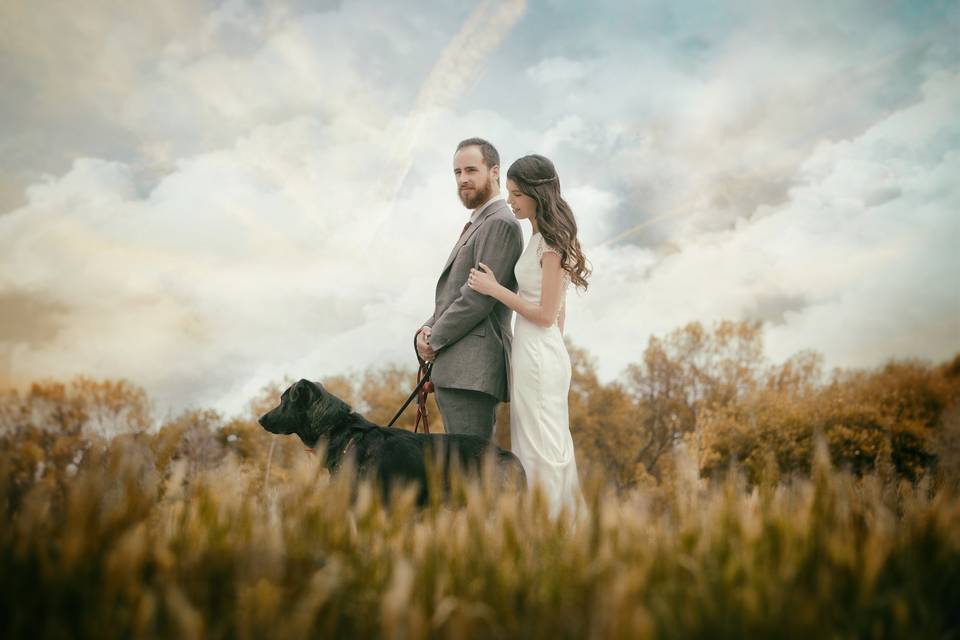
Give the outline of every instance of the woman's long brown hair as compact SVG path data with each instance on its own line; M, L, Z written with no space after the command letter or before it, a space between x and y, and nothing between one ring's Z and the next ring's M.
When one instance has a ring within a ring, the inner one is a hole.
M560 252L562 267L570 274L571 280L577 287L586 290L588 286L587 278L592 272L582 251L577 236L577 225L571 208L561 195L559 178L552 162L542 155L532 154L520 158L511 164L507 172L507 178L515 182L521 192L537 201L537 227L543 239L546 243Z

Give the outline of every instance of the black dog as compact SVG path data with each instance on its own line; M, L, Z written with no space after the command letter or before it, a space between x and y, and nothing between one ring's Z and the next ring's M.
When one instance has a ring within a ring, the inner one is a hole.
M386 498L394 482L413 482L419 484L418 503L422 506L428 502L427 460L435 461L446 492L449 488L450 474L456 466L468 474L481 474L485 454L490 454L493 460L497 486L501 489L510 486L526 487L526 477L521 463L515 455L498 447L478 436L454 434L421 434L398 428L385 428L372 423L353 411L351 407L316 383L302 379L283 392L278 406L262 416L258 421L267 431L277 434L296 434L307 447L313 448L323 441L325 448L325 463L331 473L336 472L348 455L354 455L359 476L375 476Z

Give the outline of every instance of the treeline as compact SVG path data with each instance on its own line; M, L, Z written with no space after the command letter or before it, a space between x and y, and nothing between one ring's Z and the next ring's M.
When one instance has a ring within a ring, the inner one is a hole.
M670 472L670 462L663 454L680 442L695 455L702 476L716 477L735 463L753 483L766 474L774 481L782 474L809 474L816 434L825 436L832 462L859 475L872 470L914 481L925 474L956 482L960 463L960 353L937 365L918 360L892 360L874 370L824 370L822 356L812 351L800 352L782 363L771 363L764 354L761 323L726 321L707 328L694 322L661 338L651 337L639 362L630 366L620 380L606 385L599 383L587 352L570 346L575 362L571 394L571 427L579 455L587 465L601 465L620 488L628 488Z
M589 354L569 344L574 368L569 410L587 504L577 527L550 517L541 491L496 495L488 485L461 485L448 504L416 509L412 490L395 496L387 509L368 484L354 498L349 476L328 477L293 436L271 436L255 420L275 402L286 381L267 386L238 417L203 410L187 411L155 424L146 392L127 382L84 378L40 382L0 399L0 637L185 638L444 637L603 638L778 637L955 637L960 624L960 537L958 389L960 358L938 364L900 360L869 371L823 371L820 357L806 352L775 365L764 358L759 325L722 322L708 329L694 323L648 343L636 363L617 381L601 385ZM390 366L320 381L375 422L386 424L414 385L413 370ZM501 405L497 439L509 447L509 405ZM432 429L443 427L431 398ZM399 424L412 427L415 412L410 408Z
M750 322L722 322L708 328L695 322L662 337L652 337L636 361L618 380L604 385L598 380L595 362L585 350L567 342L573 366L569 416L581 473L600 472L621 491L656 482L673 472L669 450L681 445L697 460L701 477L718 477L734 464L753 482L809 472L817 433L825 437L833 463L859 474L872 471L913 481L923 476L955 483L960 475L960 355L936 364L916 360L892 361L874 370L823 370L821 355L804 351L779 364L770 362L764 354L761 324ZM0 395L0 437L19 450L15 472L23 479L62 478L74 473L91 447L105 447L108 440L142 444L159 469L176 460L184 460L188 474L217 466L229 455L264 470L268 462L281 477L295 456L305 455L296 437L272 437L258 426L255 418L274 405L288 380L266 386L240 416L225 417L212 410L189 410L154 427L146 391L127 382L80 377L68 382L41 381L22 392L10 390ZM376 423L387 424L415 384L413 368L388 366L321 379L322 384ZM509 404L498 409L496 440L509 448ZM442 431L442 418L431 395L431 430ZM412 404L397 423L412 429L416 410Z

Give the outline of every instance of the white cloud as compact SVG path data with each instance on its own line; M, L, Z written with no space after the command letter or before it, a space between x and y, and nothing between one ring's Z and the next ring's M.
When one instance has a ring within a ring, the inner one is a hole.
M756 315L758 300L780 299L789 302L779 319L768 318L767 353L780 360L802 349L815 348L824 353L829 366L872 366L890 357L920 356L940 361L960 349L960 291L955 284L960 264L955 248L960 235L960 192L954 176L960 175L960 152L943 141L960 139L960 127L949 114L960 110L959 77L943 74L926 83L922 102L897 112L852 142L823 143L801 169L801 184L791 190L789 200L753 220L742 220L735 229L703 234L681 246L679 252L659 258L647 249L602 247L593 252L598 274L590 295L571 312L570 332L587 334L606 376L612 376L638 357L651 333L662 334L695 319L705 322ZM870 206L878 192L891 194Z
M578 228L578 237L582 247L588 247L597 244L609 236L612 225L611 218L616 207L620 204L620 200L616 194L598 188L589 184L581 184L570 187L563 186L563 194L574 213Z
M679 7L679 18L657 26L658 2L642 3L630 20L609 5L585 12L562 5L519 21L522 1L469 9L437 4L426 13L364 1L305 13L293 5L227 2L205 9L168 2L116 23L107 4L89 10L86 30L69 20L6 10L22 28L9 47L15 77L27 88L0 132L32 177L24 206L0 216L0 293L37 297L55 318L54 338L20 343L0 337L0 354L20 380L77 373L131 378L169 407L208 406L237 411L262 383L287 375L317 377L390 361L412 363L411 332L430 313L435 280L466 214L456 199L450 167L454 144L479 134L497 143L504 167L525 153L543 153L554 159L594 271L588 294L568 294L568 333L597 356L605 380L639 357L651 333L663 334L689 321L761 316L769 320L768 351L778 359L808 347L822 351L830 364L869 365L897 355L945 357L958 348L957 241L957 77L937 73L955 62L957 52L941 36L879 17L868 4L830 13L792 5L788 29L763 5L700 13ZM469 24L475 14L504 23L504 32L486 33ZM573 10L577 28L549 22ZM636 232L618 242L601 242L632 227ZM39 140L49 147L22 150Z
M560 56L548 58L527 69L526 73L537 85L557 85L568 86L583 77L589 71L586 63Z
M445 111L435 117L436 133L445 132L417 152L431 164L423 182L411 184L392 205L374 198L385 131L302 117L277 125L261 125L231 147L186 158L150 192L142 195L135 190L130 166L81 158L65 176L31 190L27 206L0 218L0 266L10 288L42 292L67 305L67 316L57 337L41 345L19 346L11 352L12 367L23 379L80 373L129 378L149 388L165 408L190 403L236 411L249 397L250 389L287 374L314 378L384 362L411 362L411 334L432 311L434 282L467 212L456 199L453 179L446 169L464 118ZM475 113L464 120L494 132L504 124L493 114ZM387 137L405 121L395 117L386 131ZM586 196L602 202L604 198L587 190ZM374 224L388 214L379 232Z

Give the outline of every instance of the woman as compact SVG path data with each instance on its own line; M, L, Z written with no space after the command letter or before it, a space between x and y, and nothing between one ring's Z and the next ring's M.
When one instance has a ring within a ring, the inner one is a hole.
M514 162L507 171L508 201L518 219L531 221L532 237L514 268L519 290L517 294L499 284L494 273L483 263L471 271L467 284L477 292L492 296L517 313L511 354L512 382L510 406L511 444L531 480L542 485L548 499L551 514L556 515L565 504L572 509L582 504L572 438L569 430L568 399L571 377L571 363L563 338L566 290L570 280L585 290L590 272L576 236L577 228L572 211L561 195L559 181L553 162L540 155L528 155Z

